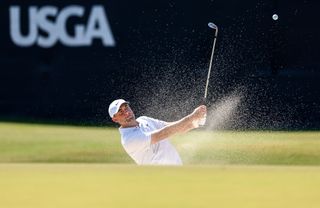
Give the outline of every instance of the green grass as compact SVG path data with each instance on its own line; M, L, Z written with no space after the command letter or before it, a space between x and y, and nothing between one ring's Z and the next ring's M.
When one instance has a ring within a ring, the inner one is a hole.
M320 165L320 132L279 132L253 131L243 132L221 131L217 132L209 131L193 131L186 134L176 136L171 139L180 153L185 164L240 164L263 165ZM105 127L81 127L57 125L21 124L0 122L0 162L5 163L15 162L70 163L120 163L133 164L132 160L127 156L120 143L120 136L117 128Z
M270 132L261 131L239 132L198 132L196 131L182 136L174 140L186 163L191 164L240 164L285 165L320 165L320 132L280 132L276 131Z
M186 165L181 167L136 166L121 147L119 134L117 128L97 127L82 127L54 125L4 123L0 124L0 208L86 208L90 207L99 208L142 208L146 207L161 208L165 207L202 208L220 207L225 208L281 208L285 207L296 208L306 207L311 208L320 207L320 141L320 132L271 132L193 131L183 135L175 136L172 140L180 153Z
M0 205L4 208L85 208L91 207L98 208L124 208L128 207L137 208L151 207L156 208L170 207L197 208L215 207L232 208L282 208L286 207L295 208L307 207L312 208L320 207L320 167L264 166L195 166L173 167L158 167L126 165L80 164L0 164Z
M118 130L114 128L82 127L51 125L28 124L0 123L0 162L93 162L116 163L130 163L131 159L126 154L123 150L120 143Z

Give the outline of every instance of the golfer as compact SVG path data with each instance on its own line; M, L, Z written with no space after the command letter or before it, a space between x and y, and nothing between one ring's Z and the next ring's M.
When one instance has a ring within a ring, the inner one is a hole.
M197 122L204 117L206 113L206 106L203 105L196 108L192 113L177 121L173 122L167 122L144 116L142 116L136 119L134 114L127 101L120 99L116 99L109 106L109 114L113 121L114 122L119 124L120 126L119 130L121 135L121 142L125 150L134 161L139 165L182 165L181 159L176 149L169 141L169 137L179 133L184 133L199 126Z

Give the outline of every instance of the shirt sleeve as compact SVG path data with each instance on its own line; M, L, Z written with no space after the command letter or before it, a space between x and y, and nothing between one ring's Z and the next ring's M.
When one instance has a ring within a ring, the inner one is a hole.
M123 140L123 145L126 149L128 152L132 152L141 151L141 150L150 148L151 142L151 134L142 132L140 129L137 129L137 130L133 132L129 135Z
M150 117L146 117L153 122L157 127L159 129L164 127L168 125L168 123L162 120L156 119Z

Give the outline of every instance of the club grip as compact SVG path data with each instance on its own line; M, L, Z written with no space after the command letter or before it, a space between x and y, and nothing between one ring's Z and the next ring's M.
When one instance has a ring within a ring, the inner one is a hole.
M206 98L202 98L201 103L200 101L200 105L207 105L207 101Z
M198 121L198 124L200 127L205 125L206 121L206 114L203 119L202 117L202 119ZM207 101L205 97L204 96L200 104L201 105L206 105L207 103Z

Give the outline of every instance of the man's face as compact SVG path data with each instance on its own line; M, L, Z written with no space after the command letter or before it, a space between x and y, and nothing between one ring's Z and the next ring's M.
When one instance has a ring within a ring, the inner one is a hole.
M118 112L116 113L112 119L115 122L121 124L119 125L123 125L132 121L133 120L135 120L135 116L133 112L128 103L125 103L121 105Z

